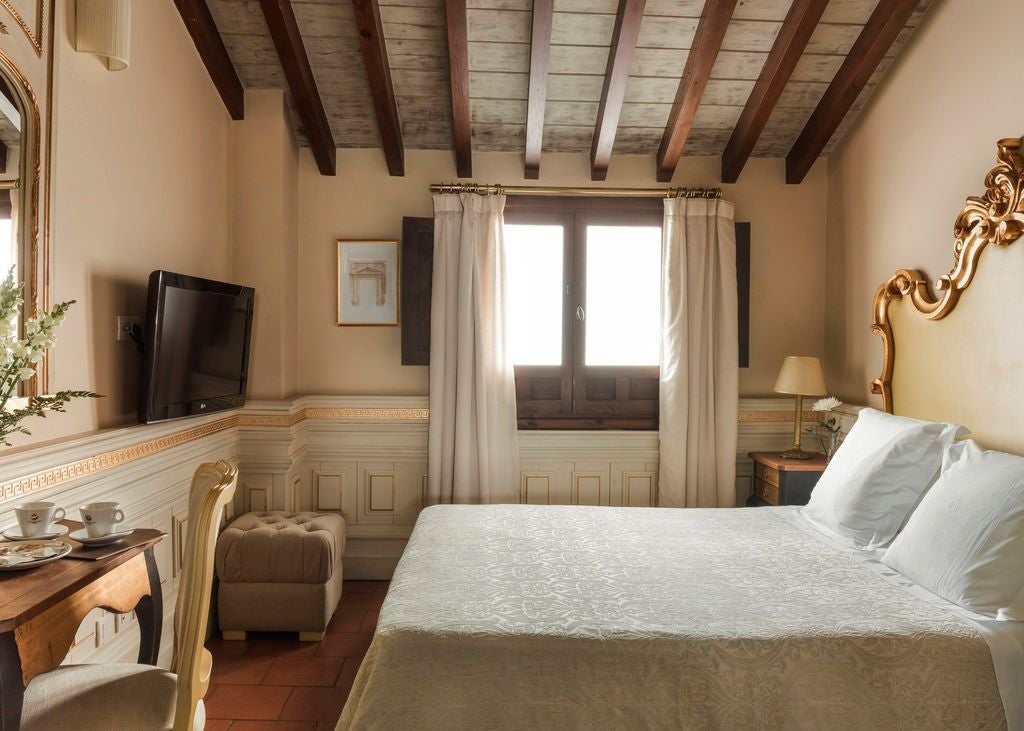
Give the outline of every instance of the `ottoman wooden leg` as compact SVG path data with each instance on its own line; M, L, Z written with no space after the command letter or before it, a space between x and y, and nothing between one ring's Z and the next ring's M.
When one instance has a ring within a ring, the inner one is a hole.
M247 635L246 631L228 630L224 630L222 633L223 640L228 641L240 641L245 640Z
M299 632L299 640L303 642L318 642L323 641L326 632Z

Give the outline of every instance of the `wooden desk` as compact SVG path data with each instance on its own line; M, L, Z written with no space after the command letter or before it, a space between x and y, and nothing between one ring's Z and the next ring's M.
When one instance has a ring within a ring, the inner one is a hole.
M19 730L25 688L35 676L54 669L63 661L85 616L97 606L118 613L136 612L141 635L138 663L157 665L162 623L162 592L153 548L163 535L155 535L152 539L110 557L98 560L62 559L33 569L0 573L0 731Z

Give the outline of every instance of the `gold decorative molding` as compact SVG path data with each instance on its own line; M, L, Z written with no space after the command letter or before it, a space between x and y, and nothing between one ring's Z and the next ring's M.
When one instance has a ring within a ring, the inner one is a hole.
M294 425L299 422L304 418L302 410L286 415L268 415L242 414L237 415L237 420L238 426L245 427L289 427Z
M962 293L971 283L977 270L981 253L989 245L1008 246L1024 235L1024 159L1021 138L1004 138L997 143L997 163L985 177L986 193L982 196L970 196L954 224L954 263L949 273L935 281L936 297L932 292L928 280L919 269L899 269L877 290L874 301L874 320L870 330L883 338L883 362L881 375L871 383L871 393L882 396L884 409L889 412L893 411L892 380L895 358L895 344L889 316L889 303L907 296L916 311L927 319L938 320L947 316L956 306Z
M4 500L21 495L57 486L64 483L93 475L125 464L237 426L239 416L233 415L220 420L122 448L110 451L0 483L0 499Z
M757 411L739 412L738 417L738 423L791 423L794 421L795 409L794 410L778 411ZM818 412L806 410L802 412L802 420L805 422L815 422L822 420L822 413Z
M11 0L0 0L0 6L8 12L26 35L30 43L38 55L42 56L44 22L46 15L46 0L37 0L37 6L36 29L32 28L14 6ZM5 25L0 23L4 34L8 32Z
M346 419L398 421L429 421L429 409L402 409L380 408L337 408L311 407L303 410L303 419Z

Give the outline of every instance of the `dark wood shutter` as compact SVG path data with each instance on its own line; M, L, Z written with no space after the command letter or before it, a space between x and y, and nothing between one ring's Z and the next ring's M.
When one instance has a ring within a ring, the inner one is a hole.
M402 365L429 365L430 339L430 324L434 223L432 218L404 217L401 256L401 317Z
M739 368L749 368L750 352L750 283L751 261L751 244L750 240L751 226L750 222L736 222L735 227L738 300Z

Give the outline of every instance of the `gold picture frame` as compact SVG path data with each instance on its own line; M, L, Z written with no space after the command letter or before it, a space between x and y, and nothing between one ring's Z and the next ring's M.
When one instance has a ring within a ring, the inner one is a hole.
M374 239L338 239L337 244L337 289L336 314L338 326L398 326L400 309L400 249L398 240Z

